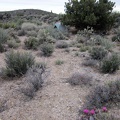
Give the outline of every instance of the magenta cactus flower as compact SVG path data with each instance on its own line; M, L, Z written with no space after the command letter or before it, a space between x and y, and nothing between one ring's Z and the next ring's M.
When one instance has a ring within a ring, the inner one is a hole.
M94 115L95 114L95 110L93 108L90 112L91 115Z
M89 114L90 111L88 109L84 109L83 111L85 114Z
M106 107L102 107L102 111L105 112L107 112L107 108Z

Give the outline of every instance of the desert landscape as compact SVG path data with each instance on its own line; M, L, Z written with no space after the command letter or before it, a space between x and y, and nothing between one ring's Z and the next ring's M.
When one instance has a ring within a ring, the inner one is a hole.
M23 10L19 10L7 12L0 12L0 120L119 120L120 118L120 14L116 12L117 18L113 27L105 34L100 32L96 32L90 27L85 28L87 29L76 31L75 27L66 26L64 31L60 31L59 28L55 27L55 23L60 20L61 16L53 13L40 10L28 9ZM88 114L87 109L91 112Z

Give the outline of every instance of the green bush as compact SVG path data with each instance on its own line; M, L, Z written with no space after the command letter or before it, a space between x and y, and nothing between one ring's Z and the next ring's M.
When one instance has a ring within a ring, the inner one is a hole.
M120 57L116 54L112 54L112 55L105 58L103 60L100 66L101 67L101 71L104 73L112 73L119 69L120 63Z
M26 33L29 38L29 36L33 37L37 37L37 32L33 30L31 31L27 31Z
M18 36L24 36L26 34L25 30L18 30Z
M43 45L42 43L41 50L44 56L48 57L51 56L54 51L54 46L52 44L48 43L44 43Z
M89 48L88 46L81 45L80 50L80 52L84 52L90 49Z
M60 65L64 64L64 61L60 60L56 60L55 63L56 65Z
M34 38L35 37L31 37L27 40L25 40L24 44L25 42L25 47L28 49L37 49L37 48L39 44L38 43L38 39Z
M108 52L102 47L96 46L98 47L93 47L91 51L90 50L90 55L93 59L100 60L104 58L107 54Z
M116 42L120 42L120 36L118 35L114 36L112 38L113 43L115 40Z
M7 32L1 28L0 29L0 43L5 43L7 40L7 36L8 38L7 33Z
M13 48L18 48L19 47L19 43L18 43L14 40L9 40L7 41L8 47Z
M104 106L108 107L112 107L114 106L120 108L120 79L113 81L106 84L100 86L96 86L93 90L90 91L90 94L85 98L87 98L87 102L85 103L85 107L88 108L92 108L97 107L95 108L100 108Z
M5 55L6 59L5 57L6 66L7 67L3 68L3 74L6 76L10 77L21 76L27 72L28 68L32 66L33 65L35 61L34 62L34 57L29 53L23 53L11 51L9 52Z
M112 13L113 8L115 4L115 3L112 2L108 0L97 0L99 1L95 0L69 0L69 2L67 3L65 3L65 13L67 13L63 15L62 20L64 24L74 26L79 29L83 29L88 27L87 26L93 27L96 30L105 30L105 31L109 29L114 25L115 17Z
M0 42L0 51L1 53L5 51L4 47Z
M40 44L42 44L46 42L49 43L54 43L55 42L53 38L50 36L49 32L45 29L40 29L37 36L39 43Z

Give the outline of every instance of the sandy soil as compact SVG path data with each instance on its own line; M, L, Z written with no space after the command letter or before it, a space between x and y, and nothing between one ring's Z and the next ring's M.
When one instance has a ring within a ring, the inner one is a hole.
M82 63L84 60L87 53L81 53L79 57L75 57L75 51L72 50L76 48L71 48L69 53L64 52L64 50L56 49L54 53L51 57L47 58L39 56L39 51L34 51L33 53L36 57L36 61L42 62L46 62L48 67L49 72L50 70L50 74L48 77L45 81L45 83L42 89L42 90L37 91L35 96L32 100L26 101L24 100L25 98L23 94L19 91L20 89L23 85L25 81L24 82L24 77L19 79L11 80L0 80L0 104L3 104L4 111L0 112L0 120L76 120L78 117L78 112L81 107L83 104L86 96L91 88L85 87L76 86L74 87L67 83L66 80L72 73L77 72L88 74L92 76L95 83L96 84L107 82L110 80L114 80L118 78L120 78L120 71L118 71L114 74L113 75L105 74L104 75L100 73L96 70L92 68L83 66ZM0 54L0 67L4 67L4 54ZM65 64L59 65L61 66L55 65L55 60L63 60ZM20 38L23 40L26 38Z

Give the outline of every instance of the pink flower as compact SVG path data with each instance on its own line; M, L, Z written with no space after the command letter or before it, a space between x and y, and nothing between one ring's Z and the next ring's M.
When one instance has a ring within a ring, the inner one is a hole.
M93 108L90 112L91 115L94 115L95 114L95 110Z
M84 109L84 111L83 111L85 114L89 114L89 110L88 109Z
M105 112L107 112L107 108L106 107L102 107L102 111Z

